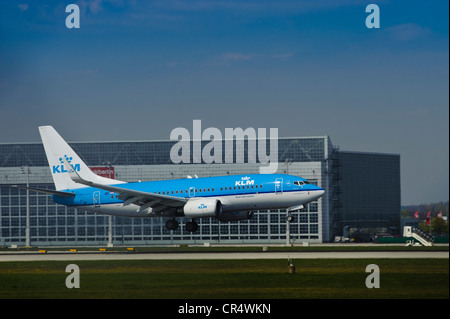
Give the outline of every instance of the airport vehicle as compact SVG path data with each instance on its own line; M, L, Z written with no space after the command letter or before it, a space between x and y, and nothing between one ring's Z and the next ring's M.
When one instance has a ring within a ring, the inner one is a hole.
M292 211L302 209L304 205L321 197L324 193L323 189L310 183L304 178L282 174L259 174L237 175L139 182L126 182L95 175L52 126L41 126L39 129L56 190L47 190L21 186L16 187L49 194L56 203L103 214L133 217L158 217L167 218L166 227L170 230L175 230L180 226L176 218L187 218L192 220L186 223L186 228L190 233L198 230L197 218L216 218L221 221L234 221L250 219L254 211L269 209L288 209L287 220L293 221Z

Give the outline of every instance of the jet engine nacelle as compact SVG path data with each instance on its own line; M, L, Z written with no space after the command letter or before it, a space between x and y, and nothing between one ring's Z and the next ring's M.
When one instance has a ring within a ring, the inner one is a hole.
M217 218L221 221L226 222L234 221L247 220L252 218L253 214L253 212L249 211L239 211L235 212L223 212L222 214L218 215L217 214Z
M191 200L187 202L183 209L184 216L188 218L192 218L211 217L219 216L222 212L222 205L220 201L216 199L194 199L196 200Z

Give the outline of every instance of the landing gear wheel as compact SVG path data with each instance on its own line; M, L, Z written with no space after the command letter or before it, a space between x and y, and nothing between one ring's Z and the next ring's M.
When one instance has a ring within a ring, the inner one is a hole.
M196 222L192 221L187 223L186 224L186 229L188 232L192 232L192 233L197 231L198 229L198 224Z
M178 221L175 220L175 219L171 219L166 222L166 228L169 230L173 230L173 231L177 230L179 225Z
M294 216L290 214L288 214L286 218L287 221L289 222L293 222L294 220Z

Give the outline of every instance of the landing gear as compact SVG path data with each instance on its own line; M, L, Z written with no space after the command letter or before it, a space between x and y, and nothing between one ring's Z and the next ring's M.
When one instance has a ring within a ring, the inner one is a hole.
M166 222L166 227L168 230L172 230L174 231L178 229L179 225L178 221L175 220L175 219L171 219Z
M294 220L294 216L290 213L288 213L286 219L288 222L293 222Z
M167 220L166 224L165 224L167 229L170 230L174 231L178 229L179 225L178 221L174 218ZM186 230L189 232L193 233L197 231L198 229L198 224L193 220L190 222L186 223Z
M192 233L197 231L198 229L198 225L195 221L191 221L191 222L186 223L186 229L188 232L192 232Z

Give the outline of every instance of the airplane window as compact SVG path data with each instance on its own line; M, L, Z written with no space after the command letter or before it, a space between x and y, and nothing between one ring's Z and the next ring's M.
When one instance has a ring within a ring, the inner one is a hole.
M207 189L209 193L210 189L210 188Z
M214 191L214 188L212 188L212 191Z
M234 186L234 190L236 190L236 186Z
M204 187L203 192L206 192L206 188L205 189Z
M177 189L176 194L178 194L178 190Z

